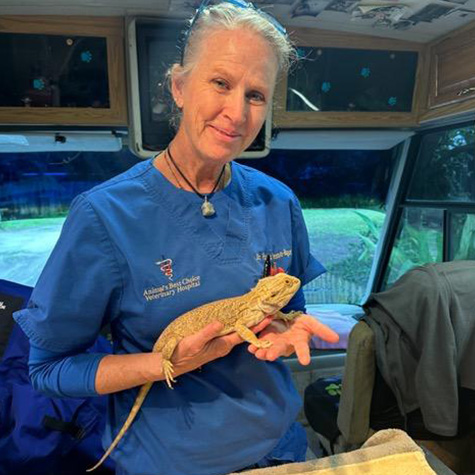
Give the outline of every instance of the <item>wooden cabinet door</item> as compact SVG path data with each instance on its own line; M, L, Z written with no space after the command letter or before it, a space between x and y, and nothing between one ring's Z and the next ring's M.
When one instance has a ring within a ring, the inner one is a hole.
M431 77L428 106L431 109L447 105L454 104L471 99L475 99L475 25L461 33L450 36L436 44L431 49Z

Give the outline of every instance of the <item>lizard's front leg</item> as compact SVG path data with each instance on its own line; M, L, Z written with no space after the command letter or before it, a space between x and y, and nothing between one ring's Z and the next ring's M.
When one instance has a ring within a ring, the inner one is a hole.
M234 324L234 329L239 335L245 341L254 345L258 348L267 348L271 346L272 342L265 340L259 340L253 332L241 321L237 321L235 325Z
M291 322L301 315L304 313L301 311L291 311L287 313L284 313L280 311L279 311L272 317L276 320L281 320L285 322Z

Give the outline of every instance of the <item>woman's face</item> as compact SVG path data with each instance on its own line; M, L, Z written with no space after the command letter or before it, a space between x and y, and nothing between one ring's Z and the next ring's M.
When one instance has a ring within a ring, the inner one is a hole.
M258 133L266 117L268 109L271 105L278 68L277 59L269 44L257 34L246 29L233 31L216 31L203 41L192 70L181 79L174 79L173 84L174 99L183 112L179 130L174 142L178 142L181 150L203 160L222 163L232 160L250 145Z

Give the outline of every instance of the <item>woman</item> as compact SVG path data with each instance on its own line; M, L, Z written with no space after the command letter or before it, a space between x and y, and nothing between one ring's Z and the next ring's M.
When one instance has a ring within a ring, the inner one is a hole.
M277 357L296 353L302 365L309 362L308 340L314 335L334 342L339 336L309 316L300 316L289 329L266 320L253 330L275 343L267 350L246 346L236 334L216 338L222 326L215 322L179 344L172 358L178 382L171 391L163 382L160 354L150 353L153 344L168 323L185 312L207 302L246 293L262 275L265 257L270 255L276 264L306 283L323 272L322 266L309 254L307 234L298 201L286 186L252 169L231 162L254 140L266 117L278 75L285 72L292 49L282 29L250 5L221 4L201 9L193 20L181 63L171 69L171 92L181 115L178 131L166 151L76 198L59 240L38 282L27 310L15 314L31 341L30 374L36 387L51 394L63 396L86 396L110 393L105 446L109 446L133 405L139 385L156 380L134 423L113 453L119 474L218 475L248 467L303 459L306 447L302 429L294 423L301 402L287 370ZM110 324L114 341L114 356L83 354L105 324ZM286 309L304 309L303 292L298 293Z

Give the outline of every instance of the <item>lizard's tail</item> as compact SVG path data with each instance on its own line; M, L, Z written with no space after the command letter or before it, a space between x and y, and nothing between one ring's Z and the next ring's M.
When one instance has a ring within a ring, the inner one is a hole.
M143 385L140 390L136 398L132 408L127 418L119 432L107 450L102 457L95 466L86 470L88 473L98 468L105 460L119 443L123 436L130 426L135 418L141 406L151 387L153 383L151 382Z

